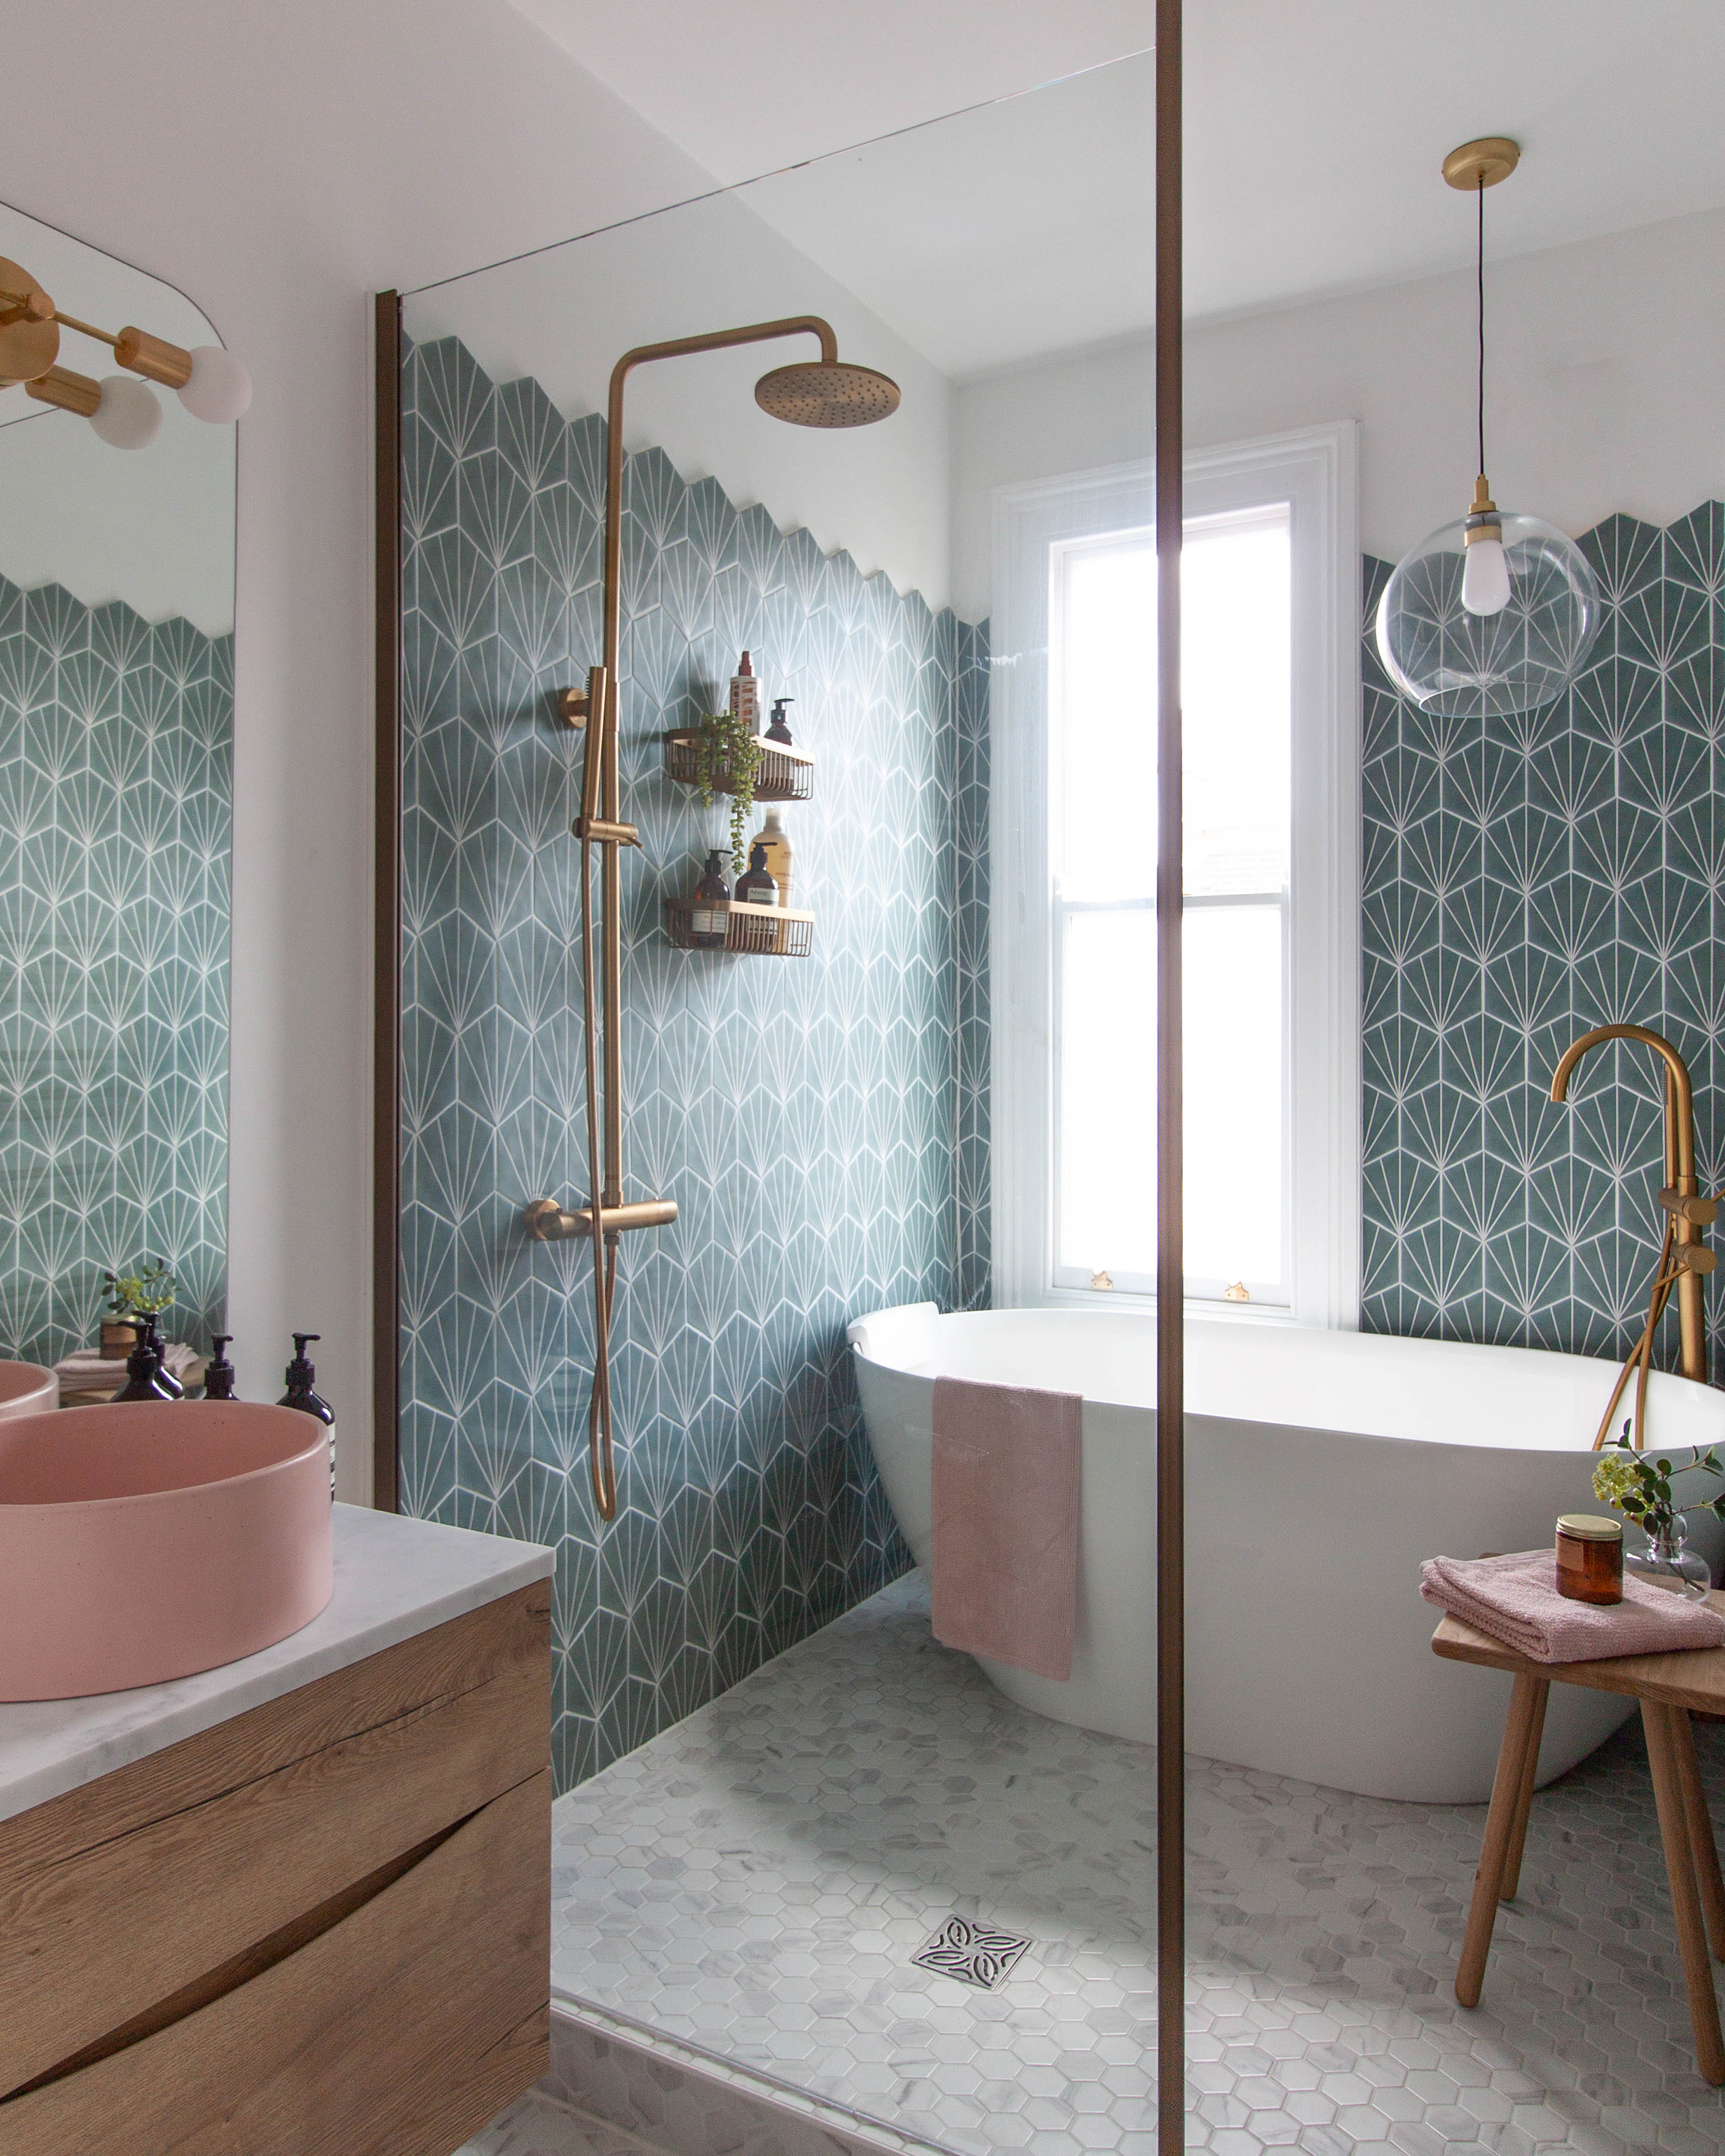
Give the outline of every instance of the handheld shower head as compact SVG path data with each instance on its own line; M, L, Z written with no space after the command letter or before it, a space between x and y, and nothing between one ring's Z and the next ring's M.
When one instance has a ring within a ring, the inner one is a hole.
M776 418L805 427L835 429L866 425L887 418L898 408L901 396L898 386L883 373L865 367L825 359L785 365L761 377L755 388L755 399L762 409Z

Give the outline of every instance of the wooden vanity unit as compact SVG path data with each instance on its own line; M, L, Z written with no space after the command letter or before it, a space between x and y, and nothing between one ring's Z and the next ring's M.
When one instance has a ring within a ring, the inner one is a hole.
M375 1514L352 1514L347 1541L364 1556L391 1535L446 1537L511 1554L488 1598L0 1820L0 2156L446 2156L544 2072L549 2061L550 1579L521 1576L550 1553ZM263 1656L275 1686L319 1660L315 1633L330 1629L343 1596L342 1535L338 1533L336 1599L323 1620ZM50 1710L0 1707L0 1763L36 1743ZM209 1676L62 1707L110 1711L212 1685ZM413 1618L370 1608L359 1638L400 1630ZM150 1741L135 1724L96 1739L110 1753ZM433 1542L415 1554L428 1578L454 1545ZM376 1579L349 1563L357 1595L379 1601Z

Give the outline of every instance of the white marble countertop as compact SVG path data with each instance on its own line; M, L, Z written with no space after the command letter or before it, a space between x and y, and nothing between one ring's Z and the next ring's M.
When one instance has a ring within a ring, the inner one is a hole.
M329 1605L310 1625L272 1647L228 1665L163 1684L69 1700L0 1705L0 1820L15 1815L551 1574L555 1555L547 1548L337 1503L334 1509L334 1592Z

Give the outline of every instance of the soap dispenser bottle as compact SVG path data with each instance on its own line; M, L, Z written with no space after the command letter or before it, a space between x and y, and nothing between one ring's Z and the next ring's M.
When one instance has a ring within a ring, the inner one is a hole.
M787 706L795 699L789 697L779 697L773 702L770 721L764 737L766 740L784 747L793 746L793 736L785 716Z
M156 1363L155 1382L157 1389L164 1397L172 1399L184 1399L186 1388L167 1366L166 1348L160 1336L158 1318L152 1315L146 1320L146 1333Z
M335 1418L332 1408L314 1391L316 1370L305 1353L308 1343L321 1339L319 1334L295 1332L294 1337L295 1353L285 1372L287 1389L279 1404L312 1414L330 1429L331 1502L335 1497L335 1448L333 1430Z
M213 1337L213 1354L205 1368L203 1398L207 1400L233 1400L236 1397L234 1389L238 1371L224 1353L235 1336L215 1334Z
M778 903L778 885L767 866L767 855L765 845L757 839L752 844L749 868L736 884L735 896L738 901L756 906L773 906Z
M167 1375L162 1365L159 1340L156 1340L153 1320L139 1324L136 1342L126 1362L127 1383L115 1397L117 1402L162 1402L173 1397L162 1381Z
M727 930L727 911L732 892L722 872L722 851L715 848L708 852L705 870L696 889L691 918L691 942L696 949L717 949L725 947Z

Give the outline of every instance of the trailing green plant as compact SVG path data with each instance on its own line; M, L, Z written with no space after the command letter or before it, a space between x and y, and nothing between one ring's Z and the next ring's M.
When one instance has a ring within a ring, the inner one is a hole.
M120 1275L106 1270L102 1276L108 1295L109 1316L116 1322L135 1317L144 1317L157 1315L173 1303L177 1282L163 1261L158 1260L140 1273Z
M1725 1481L1725 1471L1714 1449L1676 1469L1668 1459L1650 1459L1630 1444L1630 1421L1625 1420L1621 1435L1604 1451L1593 1476L1594 1496L1636 1522L1653 1541L1671 1531L1678 1509L1672 1493L1672 1477L1691 1471L1705 1472ZM1725 1494L1701 1506L1725 1521Z
M762 746L744 720L729 712L702 716L694 730L697 785L702 808L711 808L716 781L722 777L729 779L732 795L730 824L732 875L741 875L747 866L746 834L754 801L754 789L762 760Z

